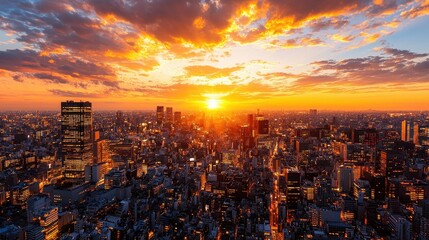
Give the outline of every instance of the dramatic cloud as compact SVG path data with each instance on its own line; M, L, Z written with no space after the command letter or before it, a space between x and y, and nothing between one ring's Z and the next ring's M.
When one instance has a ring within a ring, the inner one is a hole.
M57 55L43 56L32 50L8 50L6 51L0 51L0 68L9 71L19 73L31 73L35 78L43 79L62 84L70 82L65 77L72 79L78 82L85 81L105 85L111 87L117 87L118 84L114 78L115 74L111 68L103 64L96 64L68 56ZM53 72L63 76L53 76Z
M401 50L390 48L382 48L380 50L389 55L393 55L393 56L398 58L405 59L409 60L418 58L425 57L429 56L429 54L427 53L414 53L407 50Z
M196 96L217 91L225 93L225 97L241 99L264 98L268 95L281 96L309 90L334 91L341 83L343 88L355 89L384 84L403 86L407 83L420 84L419 89L424 89L428 79L428 54L384 47L390 45L387 40L393 33L402 31L412 19L429 14L429 0L335 0L325 1L303 0L146 0L142 1L132 0L0 0L0 81L8 83L9 88L24 96L30 92L19 90L29 84L37 90L39 95L48 94L65 97L99 98L110 97L132 98L140 95L170 98L186 97L182 92L190 94L196 92ZM370 52L365 55L355 55L350 50L367 46ZM204 89L208 84L211 90Z
M1 28L16 33L19 41L49 50L58 49L65 51L122 53L124 55L112 54L118 57L140 52L139 39L141 35L169 44L179 44L186 42L199 46L223 43L230 37L241 42L252 42L274 35L286 33L290 30L307 26L315 32L331 29L340 29L350 24L350 18L345 15L361 14L367 17L391 14L401 10L404 18L415 17L417 11L421 15L426 14L427 2L414 2L406 0L391 0L375 2L368 0L348 0L318 1L306 0L298 2L291 0L282 1L274 0L246 0L234 1L220 0L216 1L184 0L125 1L108 0L50 1L46 0L36 1L27 1L23 0L11 1L2 0L1 4L0 17L2 21ZM406 7L413 6L412 10Z
M379 49L387 55L386 57L378 56L372 56L361 58L346 59L339 61L321 61L312 63L315 67L313 74L318 75L325 74L332 77L326 80L333 82L341 79L341 84L356 86L382 84L380 85L393 84L397 86L406 86L407 84L424 83L429 83L429 58L423 59L429 55L426 53L415 53L405 50L401 50L389 48Z
M345 17L327 18L323 17L323 18L312 21L309 23L309 27L315 32L328 29L330 28L339 29L343 27L344 27L350 23L350 21L349 19Z
M141 31L151 35L162 41L173 43L184 41L191 42L196 44L205 43L217 43L224 40L224 32L229 26L229 21L240 9L253 1L216 1L182 0L136 1L92 0L91 3L97 13L104 17L112 15L131 24Z
M59 76L55 76L51 74L41 73L37 73L33 74L33 76L39 79L42 79L50 81L50 82L62 84L70 83L70 81Z
M273 83L280 90L294 94L301 92L326 92L347 91L360 92L383 91L399 91L409 86L416 87L416 90L421 89L417 84L429 84L429 54L425 53L415 53L405 50L401 50L390 48L377 49L387 56L372 56L361 58L356 58L344 59L339 61L329 60L318 61L311 63L314 67L310 74L305 73L299 74L284 72L261 73L257 75L262 78L258 82Z

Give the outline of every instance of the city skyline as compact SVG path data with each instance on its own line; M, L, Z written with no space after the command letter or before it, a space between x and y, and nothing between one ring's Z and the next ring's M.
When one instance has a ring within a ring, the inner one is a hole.
M45 111L30 112L22 111L0 112L0 238L25 240L84 239L224 239L268 239L272 240L325 239L378 239L423 240L429 239L429 112L326 112L313 108L303 112L268 111L223 113L220 99L212 99L206 103L208 111L189 112L166 105L158 105L151 111L93 111L91 101L61 101L61 112Z
M415 111L428 110L427 97L429 90L429 49L426 42L429 36L428 24L429 0L412 1L398 0L303 2L265 0L225 1L98 1L22 1L0 1L0 81L2 85L0 110L57 110L60 102L68 100L88 100L94 104L94 110L153 110L157 105L170 106L177 109L220 109L226 111L263 109L268 110L304 110L313 108L332 111L393 110Z

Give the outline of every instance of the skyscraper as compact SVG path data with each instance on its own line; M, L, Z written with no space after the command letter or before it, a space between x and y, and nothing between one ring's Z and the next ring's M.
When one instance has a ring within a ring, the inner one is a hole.
M61 148L64 171L64 176L67 180L71 180L73 182L83 182L85 178L85 165L93 163L92 125L92 104L89 102L80 102L68 101L61 103L61 116L62 150Z
M116 114L116 123L117 131L122 131L122 130L124 126L124 116L123 112L119 111L117 111Z
M387 150L385 151L381 151L380 158L380 166L381 174L382 174L386 177L397 177L404 174L404 166L407 159L405 153L400 151L391 150Z
M157 105L156 114L157 125L161 125L163 123L164 119L164 106L158 106Z
M269 133L269 120L258 120L257 123L257 131L258 135L268 135Z
M251 127L248 125L245 125L241 126L241 139L244 151L245 150L252 148L254 145L254 140L253 140Z
M344 167L343 165L339 167L338 172L338 183L339 191L343 193L350 193L352 189L353 185L353 178L354 180L353 174L353 170L351 167L345 166Z
M419 145L428 146L429 144L429 126L416 123L414 125L414 134L413 138L414 144Z
M292 209L296 209L297 206L300 199L301 193L301 178L299 170L296 168L287 168L286 171L286 196L288 207Z
M401 140L406 142L411 141L412 137L412 132L411 125L410 121L404 120L403 119L401 126Z
M167 107L166 110L166 122L169 123L173 123L173 108L171 107Z
M248 114L247 120L248 118L248 123L246 124L248 124L250 128L251 136L254 137L255 123L254 115L252 114Z

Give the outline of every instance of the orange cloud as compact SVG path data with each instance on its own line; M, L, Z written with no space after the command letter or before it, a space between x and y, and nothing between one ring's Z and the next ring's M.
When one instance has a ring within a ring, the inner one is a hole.
M384 1L385 0L373 0L373 3L376 5L382 5Z
M381 33L372 33L374 34L363 32L359 35L363 37L364 37L364 42L367 43L372 43L376 41L381 37L384 35Z
M277 40L272 41L271 44L275 46L279 46L285 48L296 48L307 47L324 46L326 45L322 40L318 38L308 37L301 37L303 38L298 37L297 38L289 39L283 42L281 42Z
M344 36L339 34L335 34L331 36L331 40L332 39L336 41L343 42L349 42L355 39L355 36L351 35Z
M162 72L157 69L180 69L183 65L196 64L184 68L183 78L194 78L187 82L198 80L199 87L185 86L198 91L210 91L204 88L204 84L217 85L211 90L228 93L225 97L241 99L292 94L303 89L322 89L326 91L338 90L337 80L340 76L348 79L341 82L343 88L366 90L364 86L358 86L360 81L364 85L374 85L376 81L385 82L384 78L390 78L397 85L399 81L397 75L410 82L427 83L422 73L428 62L402 51L380 50L381 59L373 57L315 64L314 75L279 73L277 67L291 63L280 62L269 66L275 73L261 74L254 71L264 71L268 68L253 65L257 70L247 68L243 72L244 64L227 67L209 66L212 62L226 60L231 63L244 62L239 54L241 50L256 49L255 53L268 44L272 47L290 48L323 46L334 41L355 43L355 38L362 41L355 46L361 46L378 41L407 19L429 14L429 1L343 0L320 1L308 0L247 0L237 1L227 0L205 1L195 0L149 1L86 0L80 1L31 1L4 1L0 10L1 21L0 28L11 35L17 43L23 46L21 50L0 50L0 68L2 72L2 81L10 81L15 86L31 83L41 83L40 89L46 89L45 85L78 88L73 91L49 91L57 96L108 97L132 97L142 94L179 99L174 94L185 97L178 92L164 86L174 87L188 93L181 85L172 84L180 73ZM385 58L386 54L399 61L413 61L397 65ZM279 61L271 56L260 56L267 61ZM360 68L368 68L359 75L356 73ZM385 65L377 67L377 61ZM171 95L162 95L163 90ZM224 63L218 66L229 66ZM235 48L241 44L249 44ZM412 71L420 73L412 75ZM402 11L401 17L396 16Z
M429 14L429 1L427 0L426 0L422 2L422 4L410 9L405 10L402 12L401 13L401 17L405 18L406 19L411 18L411 19Z
M204 65L196 65L194 66L189 66L185 67L186 75L186 77L204 77L208 79L212 79L226 77L230 76L231 74L240 70L244 68L241 66L232 67L228 68L217 68L212 66Z

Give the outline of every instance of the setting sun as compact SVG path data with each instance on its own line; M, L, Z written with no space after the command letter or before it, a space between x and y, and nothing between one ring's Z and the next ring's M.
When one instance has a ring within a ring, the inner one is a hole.
M210 109L216 109L220 107L220 100L218 99L207 99L206 104L207 104L207 108Z

